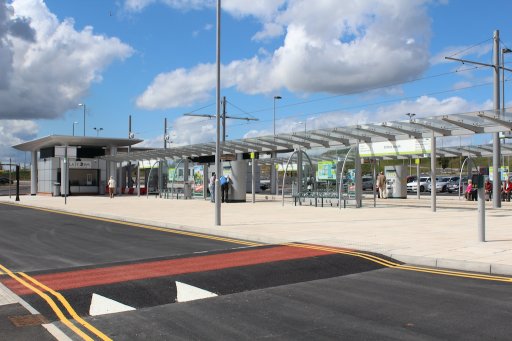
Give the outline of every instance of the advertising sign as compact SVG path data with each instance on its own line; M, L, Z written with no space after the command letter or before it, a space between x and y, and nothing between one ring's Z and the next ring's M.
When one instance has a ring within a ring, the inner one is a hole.
M196 196L201 196L203 195L204 185L204 166L202 165L195 165L193 168L193 177L194 181L193 188L193 195Z
M168 170L168 177L169 181L176 180L174 177L175 177L175 168L173 167L169 167Z
M505 181L509 176L509 167L507 166L501 166L499 172L501 181ZM493 166L489 167L489 180L492 181L493 181Z
M422 139L415 139L391 141L386 141L370 143L359 143L359 151L360 157L396 156L401 155L406 155L431 154L431 138L424 138Z
M318 164L318 170L316 174L317 181L318 180L335 180L336 178L336 162L332 161L319 161Z

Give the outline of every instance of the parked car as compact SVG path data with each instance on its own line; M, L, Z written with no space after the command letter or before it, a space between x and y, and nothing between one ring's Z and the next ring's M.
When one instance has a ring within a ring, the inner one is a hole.
M450 180L447 184L447 190L449 193L458 192L463 192L464 186L468 185L467 184L467 178L464 178L463 176L462 180L459 186L459 177L455 177L458 179L454 180Z
M427 187L430 182L430 177L420 177L419 185L420 187L420 192L422 192L426 191ZM417 190L418 183L417 181L414 181L407 183L407 191L414 192L418 191Z
M450 177L436 177L436 192L446 192L447 190L447 185L450 180ZM427 189L430 193L432 189L432 183L429 183Z
M362 190L372 190L374 185L374 182L372 177L362 177Z
M11 183L12 185L13 181L14 180L9 180L9 178L5 177L0 177L0 184L7 184Z

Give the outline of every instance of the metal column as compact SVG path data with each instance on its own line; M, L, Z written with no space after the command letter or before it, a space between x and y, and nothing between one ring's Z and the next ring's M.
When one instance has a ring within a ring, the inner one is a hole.
M417 181L416 180L417 186L417 199L420 199L420 160L418 157L418 161L416 165Z
M432 212L436 212L436 139L434 131L432 131L431 148L431 204ZM419 182L418 185L419 187Z
M496 194L501 193L500 186L501 181L499 172L500 168L500 144L499 133L493 133L493 192L496 195L492 195L493 201L493 208L501 208L501 196ZM499 32L497 29L494 33L493 59L494 69L493 79L494 81L494 94L493 99L494 105L495 115L499 115L500 111L500 84L499 61Z
M221 226L221 198L219 177L221 173L221 154L222 154L220 142L220 79L220 66L221 58L220 60L221 34L221 0L217 0L216 17L217 21L216 50L216 141L215 162L217 175L215 183L215 226Z
M302 151L300 148L297 153L297 193L300 193L302 190Z
M251 160L251 177L252 195L252 203L255 203L256 199L255 201L256 182L256 175L255 177L256 169L256 165L257 161L255 158Z
M32 165L31 163L31 195L36 195L37 191L37 170L38 172L37 163L37 150L35 150L31 152Z
M137 190L137 196L140 197L140 162L139 165L137 167L137 182L136 186Z
M362 186L361 165L361 161L359 153L359 146L358 144L355 148L355 156L354 154L355 160L355 190L356 208L361 208L362 206Z
M484 188L478 188L478 229L479 241L481 242L485 242L485 192Z
M277 163L275 161L276 157L276 153L272 151L271 156L272 160L270 168L270 192L273 196L275 194L277 195L276 191L277 181L276 174L277 172L276 167Z

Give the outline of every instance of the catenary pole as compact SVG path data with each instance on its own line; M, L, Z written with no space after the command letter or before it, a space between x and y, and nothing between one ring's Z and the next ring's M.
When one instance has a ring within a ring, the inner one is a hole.
M500 115L500 74L499 70L502 66L500 65L499 48L499 30L495 30L493 37L493 64L483 63L469 60L450 57L445 57L445 59L457 61L464 63L486 66L493 68L494 89L493 90L494 114L499 117ZM499 137L499 133L493 133L493 165L492 163L493 171L492 173L493 177L493 193L500 193L500 184L501 180L499 176L501 147ZM493 195L493 208L501 208L501 195ZM506 70L511 71L510 69L505 68Z
M500 168L500 149L501 151L499 133L493 133L493 194L493 208L501 208L500 184L501 181L499 172ZM494 94L493 98L495 115L500 115L500 88L499 55L499 30L494 31L493 57L494 71L493 75L494 87Z
M217 26L216 49L216 82L216 151L215 160L216 170L215 193L215 225L220 227L221 223L221 213L219 177L221 176L221 164L220 159L221 155L220 136L220 49L221 37L220 33L221 27L221 0L217 0L217 9L216 13L217 19Z

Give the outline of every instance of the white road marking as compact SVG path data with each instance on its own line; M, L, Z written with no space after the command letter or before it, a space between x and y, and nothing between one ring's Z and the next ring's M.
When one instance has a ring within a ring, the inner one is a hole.
M185 302L194 300L207 298L219 296L217 294L183 283L176 281L177 297L177 302Z
M94 316L102 315L106 314L122 312L136 310L136 309L130 306L121 303L103 296L93 293L90 308L89 315Z

